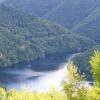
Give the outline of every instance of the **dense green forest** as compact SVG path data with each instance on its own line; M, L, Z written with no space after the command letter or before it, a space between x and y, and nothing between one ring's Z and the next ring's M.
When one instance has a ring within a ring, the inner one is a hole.
M92 74L94 82L93 80L93 86L90 87L85 85L85 77L84 75L80 75L80 74L76 66L76 65L73 64L73 62L69 62L68 67L67 65L68 71L67 76L62 83L62 89L63 90L59 91L54 88L53 87L50 91L42 93L40 92L41 93L29 91L27 90L17 91L14 89L10 91L6 91L5 89L1 88L0 89L0 100L100 100L100 71L99 73L100 67L100 53L99 51L95 51L95 52L92 56L90 61Z
M44 57L46 55L53 53L65 52L69 53L82 51L87 49L91 47L96 44L93 40L77 35L76 35L72 33L67 29L57 24L53 23L50 22L43 19L38 18L34 16L28 15L22 12L14 10L14 9L0 5L0 45L0 67L9 66L10 66L19 62L27 61L31 61L32 60L40 57Z

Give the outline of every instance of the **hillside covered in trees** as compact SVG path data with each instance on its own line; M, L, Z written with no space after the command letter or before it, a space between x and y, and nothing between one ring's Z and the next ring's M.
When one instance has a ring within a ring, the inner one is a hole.
M29 15L24 13L2 5L0 5L0 45L0 67L10 66L19 62L27 61L31 61L32 60L40 57L44 57L45 55L62 52L66 52L69 53L81 51L85 50L91 47L96 44L94 41L85 37L79 36L81 35L76 35L71 32L67 29L57 24L53 23L50 22L43 19L38 18L34 16Z

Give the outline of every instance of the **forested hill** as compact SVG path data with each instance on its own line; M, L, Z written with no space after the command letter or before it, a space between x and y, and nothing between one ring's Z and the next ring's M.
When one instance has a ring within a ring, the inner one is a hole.
M98 42L99 44L100 42L100 7L95 10L90 14L81 22L77 25L75 26L73 30L75 31L73 32L79 33L79 34L90 38Z
M72 29L74 33L78 33L80 35L85 36L94 40L98 43L100 43L100 27L99 29L100 23L100 0L91 0L91 3L90 0L83 0L85 1L79 0L49 0L45 0L41 2L41 0L37 1L38 0L4 0L4 2L2 2L4 5L12 7L21 11L25 11L32 14L34 13L39 16L43 17L58 23ZM37 6L32 6L32 5L36 5ZM41 14L42 12L42 16Z
M28 61L41 57L43 57L48 54L62 52L68 52L68 53L81 51L91 47L93 45L95 45L95 42L85 37L80 36L78 35L74 35L67 29L61 26L50 22L43 19L38 18L24 13L19 11L17 11L11 8L0 5L0 67L7 66L11 66L11 65L19 62Z
M43 17L56 22L65 26L69 28L71 28L75 26L82 20L87 16L95 9L98 7L100 7L100 0L90 0L92 1L88 0L4 0L3 4L5 4L7 6L14 7L16 9L27 12L28 13L35 14L35 15Z

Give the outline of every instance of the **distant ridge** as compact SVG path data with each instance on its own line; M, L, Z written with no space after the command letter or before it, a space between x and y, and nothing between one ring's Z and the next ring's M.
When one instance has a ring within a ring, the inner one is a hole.
M72 29L72 28L87 16L95 9L98 7L100 7L100 0L90 0L92 1L88 0L6 0L2 3L5 4L7 6L9 6L19 10L24 11L28 13L34 14L41 17L46 18L50 20L65 26Z
M79 34L90 38L98 42L99 44L100 42L100 7L96 9L86 17L83 21L76 25L73 29L74 32L79 33Z

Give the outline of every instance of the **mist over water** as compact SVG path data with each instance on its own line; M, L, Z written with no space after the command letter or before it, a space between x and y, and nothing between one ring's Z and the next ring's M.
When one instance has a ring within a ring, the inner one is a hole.
M15 69L10 68L2 70L0 70L0 80L6 89L9 90L13 88L18 89L16 90L27 89L33 91L47 91L53 86L57 88L57 89L61 89L61 84L65 76L65 73L67 73L67 65L68 61L74 57L75 56L74 54L70 55L66 55L65 53L63 54L57 55L59 54L53 55L49 55L48 57L40 59L37 60L30 64L34 64L32 66L28 67L27 66L21 69L17 68L16 69L14 68ZM35 71L34 68L36 67L40 67L40 68L43 67L44 66L48 68L48 66L51 66L51 69L43 71L42 69L42 71L38 70L40 71ZM55 67L55 69L52 69L52 67ZM39 66L41 65L41 67ZM36 63L37 62L39 63Z
M68 63L65 63L63 64L59 67L63 67L59 69L58 70L45 72L43 73L42 71L42 73L39 77L36 73L37 76L36 77L32 76L28 77L27 75L27 78L25 77L24 76L22 80L19 79L19 82L13 82L7 85L6 85L8 90L12 88L16 88L18 90L23 89L27 89L33 91L47 91L53 86L57 88L57 89L61 89L60 88L61 83L64 78L66 70L66 64Z

